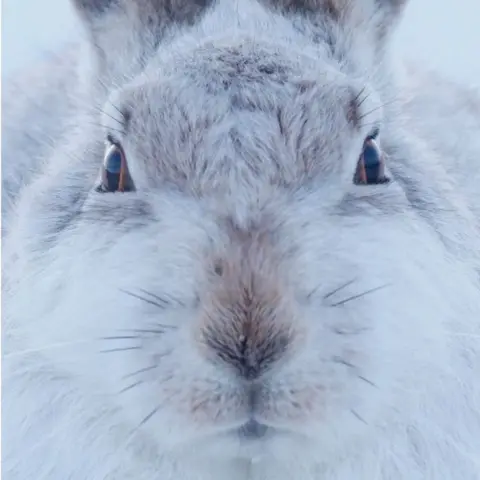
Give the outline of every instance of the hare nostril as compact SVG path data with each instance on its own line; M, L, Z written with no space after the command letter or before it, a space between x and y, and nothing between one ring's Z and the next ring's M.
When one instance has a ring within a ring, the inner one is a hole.
M242 376L247 380L255 380L259 376L262 369L261 360L256 352L252 351L252 347L249 344L248 340L246 336L241 336L239 340L238 351L238 367Z
M257 337L250 338L242 336L236 338L217 331L213 332L210 328L204 331L204 341L216 358L221 359L224 363L233 368L240 377L250 382L255 381L271 368L273 364L282 358L287 350L290 342L288 335L284 335L280 333Z
M253 365L248 364L244 360L240 360L240 367L241 375L247 380L251 381L256 379L260 376L261 369L259 364Z

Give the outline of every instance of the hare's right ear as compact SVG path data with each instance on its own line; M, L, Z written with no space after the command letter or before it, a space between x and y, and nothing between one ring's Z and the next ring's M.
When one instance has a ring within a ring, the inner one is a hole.
M103 15L113 8L118 7L121 0L71 0L76 11L82 21L87 27L89 29L97 22L101 19Z
M150 0L70 0L84 28L93 55L94 75L102 78L102 83L106 85L118 84L133 76L141 70L146 60L153 54L158 43L158 37L159 17L155 9L156 1Z
M103 73L110 76L122 75L128 77L130 72L142 67L154 53L160 44L168 26L175 24L192 23L216 0L70 0L73 5L87 32L89 39L97 58L97 64Z
M377 10L379 10L383 19L380 26L383 30L384 35L388 33L392 26L396 24L400 18L409 0L374 0Z
M117 2L114 0L72 0L73 4L75 8L82 18L89 20L94 19L106 11Z
M120 16L120 19L126 20L127 14L125 10L124 0L70 0L92 43L99 48L103 48L107 46L101 41L101 37L106 37L108 33L112 28L113 24L109 19Z

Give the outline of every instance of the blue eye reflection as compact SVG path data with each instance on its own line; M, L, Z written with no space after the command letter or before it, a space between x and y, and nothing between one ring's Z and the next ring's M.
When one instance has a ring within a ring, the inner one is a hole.
M367 184L377 183L381 175L381 156L380 152L376 146L372 145L372 142L368 142L364 148L363 157L364 166Z
M105 157L104 163L104 167L107 172L115 174L120 174L121 169L122 165L122 154L119 148L113 145L112 147L107 153Z
M356 173L354 179L354 183L358 185L367 185L388 183L390 179L384 175L384 158L382 152L371 134L367 138L364 144L362 153L358 161ZM375 135L379 135L377 131Z

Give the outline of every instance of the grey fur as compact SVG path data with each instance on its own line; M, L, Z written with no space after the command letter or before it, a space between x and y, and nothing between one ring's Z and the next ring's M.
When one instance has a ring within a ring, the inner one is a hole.
M3 383L3 474L10 480L157 480L339 480L385 478L473 480L478 477L480 450L480 347L480 239L480 102L478 92L453 84L435 74L394 62L390 40L406 1L351 0L297 1L264 0L168 1L75 1L87 38L46 61L44 66L6 83L3 93ZM107 137L122 144L136 192L108 194L96 193ZM391 184L357 187L352 181L364 138L377 126ZM240 436L253 417L271 427L257 444L244 443Z

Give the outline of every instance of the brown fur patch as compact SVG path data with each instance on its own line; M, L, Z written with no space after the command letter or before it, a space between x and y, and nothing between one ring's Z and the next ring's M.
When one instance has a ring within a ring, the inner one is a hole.
M275 253L271 235L267 230L260 227L241 228L234 225L233 221L227 221L228 245L208 259L207 267L211 273L201 300L202 312L199 335L203 352L210 358L215 357L234 367L243 376L250 379L256 378L285 353L294 336L292 322L293 316L287 288L283 282L279 268L280 260Z

